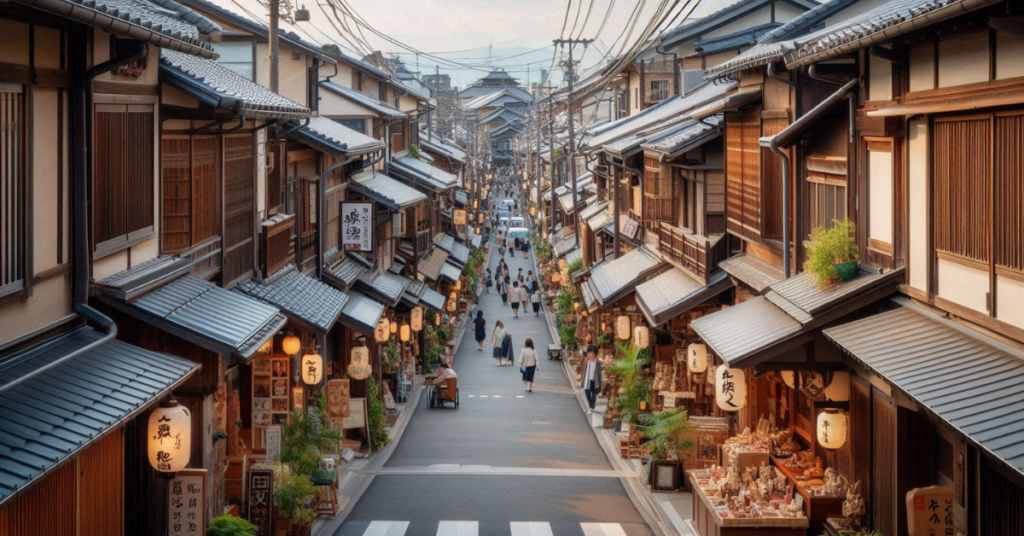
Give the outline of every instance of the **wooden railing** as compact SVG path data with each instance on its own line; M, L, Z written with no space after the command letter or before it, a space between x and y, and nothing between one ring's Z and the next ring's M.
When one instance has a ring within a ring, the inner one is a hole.
M728 253L726 249L727 240L722 235L712 238L690 233L682 229L663 222L660 226L659 239L659 251L674 264L690 273L700 280L707 282L710 274L714 272L719 262L725 259Z
M295 223L295 215L280 215L274 218L278 221L267 222L262 226L260 260L260 268L265 278L294 260L295 256L292 241L292 233Z
M307 274L316 269L316 257L318 246L319 246L317 232L315 229L304 233L299 238L300 242L297 254L298 254L299 267L302 272Z
M428 252L433 243L433 236L430 227L430 222L420 222L417 227L415 242L416 252L418 255L422 255ZM427 224L425 228L420 226L425 223Z
M190 274L209 280L221 271L221 236L215 236L178 255L192 261Z
M668 222L672 221L672 206L673 200L671 196L661 196L645 195L643 209L644 215L643 222L645 230L654 233L658 233L662 222Z

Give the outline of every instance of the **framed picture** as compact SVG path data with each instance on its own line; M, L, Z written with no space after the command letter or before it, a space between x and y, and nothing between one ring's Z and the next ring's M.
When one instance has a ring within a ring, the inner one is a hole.
M272 379L272 396L276 398L283 397L287 399L289 392L288 383L288 379Z
M271 359L266 359L259 358L253 361L253 375L269 375L271 371Z
M651 492L675 492L679 491L679 463L675 461L656 461L652 462L651 487Z
M270 382L270 378L266 376L253 377L253 392L254 400L258 398L267 398L271 396Z
M272 401L272 411L276 413L281 412L289 412L288 401L286 398L273 398Z

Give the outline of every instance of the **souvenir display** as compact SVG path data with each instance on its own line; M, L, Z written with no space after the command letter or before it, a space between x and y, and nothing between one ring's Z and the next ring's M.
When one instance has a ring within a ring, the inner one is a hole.
M769 526L802 528L808 526L808 519L804 513L803 498L794 492L786 477L775 468L770 466L752 467L742 472L735 464L728 468L717 466L704 470L690 471L695 493L700 495L700 499L711 507L721 526Z
M290 370L291 358L283 356L279 357L258 357L252 363L252 443L254 449L263 450L267 447L266 425L287 423L291 411L290 400Z

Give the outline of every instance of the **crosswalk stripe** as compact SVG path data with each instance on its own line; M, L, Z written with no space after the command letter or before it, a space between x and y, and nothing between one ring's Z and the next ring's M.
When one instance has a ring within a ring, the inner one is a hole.
M619 523L580 523L585 536L626 536L626 534Z
M372 521L362 536L404 536L410 524L408 521Z
M494 395L491 397L496 398L501 398L501 395Z
M549 522L511 522L511 536L554 536Z
M436 535L439 536L478 536L479 524L477 521L440 521Z

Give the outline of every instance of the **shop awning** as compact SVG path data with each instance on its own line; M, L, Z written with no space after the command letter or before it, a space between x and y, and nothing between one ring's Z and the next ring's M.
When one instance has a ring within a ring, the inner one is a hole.
M414 181L421 186L426 186L435 191L445 191L455 186L458 180L456 176L432 165L418 158L410 156L401 156L391 161L391 171L397 175Z
M433 247L429 257L419 263L418 269L420 274L430 281L436 281L440 274L442 267L446 264L449 254L437 247Z
M454 244L455 244L455 239L453 236L443 233L438 233L434 238L434 243L437 247L446 252L451 252Z
M461 269L454 265L446 262L442 267L440 271L440 277L454 283L458 281L461 275L462 271Z
M482 235L478 233L474 232L470 240L470 242L473 248L480 248L482 241Z
M590 286L590 290L596 302L600 306L611 303L634 290L636 285L652 274L664 268L666 264L659 258L643 249L638 248L617 258L606 261L594 266L591 270L590 278L584 285Z
M353 178L349 185L351 190L377 202L392 210L400 210L417 204L427 200L427 196L421 192L380 172L375 171L364 173L357 177Z
M250 280L237 285L231 290L241 293L278 308L293 321L300 323L323 335L327 334L338 319L348 298L344 293L322 282L295 269L294 265L288 265L287 272L268 282Z
M339 319L340 323L347 327L365 335L371 335L386 308L384 304L357 291L349 291L347 294L349 299L345 306Z
M328 264L325 268L326 272L345 288L345 290L352 286L360 277L372 268L372 263L360 255L356 254L346 254L343 258Z
M414 278L410 283L402 297L402 301L410 307L415 307L419 305L421 296L426 288L426 284L424 282Z
M636 287L637 303L648 322L655 327L659 327L677 316L731 288L732 282L724 271L718 270L711 275L708 285L704 286L687 275L681 269L675 268L654 277Z
M585 283L580 285L581 292L583 299L584 304L588 310L594 309L598 304L593 294L589 285Z
M608 207L608 201L595 201L597 202L592 202L580 210L579 216L583 222L588 222L594 218Z
M823 334L846 352L893 384L937 417L959 431L980 449L1002 463L1019 476L1024 474L1024 352L930 312L903 299L898 299L899 308L824 330Z
M822 289L816 285L810 273L803 273L770 286L764 295L696 320L690 325L717 355L734 367L745 368L754 366L810 340L815 330L848 314L896 292L903 275L903 269L882 273L873 273L862 270L854 279Z
M104 334L83 326L19 352L0 364L0 455L0 507L109 432L118 428L157 402L185 381L200 368L200 364L181 358L150 351L116 340L98 346L73 357L69 356L100 340Z
M104 302L140 320L221 355L234 355L248 361L264 343L272 338L287 323L287 318L276 308L241 294L214 285L207 281L191 275L187 275L162 286L128 303L107 297L102 298Z
M553 254L556 259L565 256L570 251L576 247L577 243L576 237L574 235L567 238L561 239L554 243L553 250Z
M867 112L868 117L885 117L965 111L1002 106L1016 105L1024 103L1024 88L1016 87L1000 91L994 91L987 93L914 100L901 104Z
M741 254L720 262L718 267L733 277L761 293L771 285L783 280L782 272L771 265L746 254Z
M613 226L613 219L608 209L606 207L604 210L600 210L591 218L584 223L595 233L607 226Z
M361 277L358 281L358 286L372 297L383 301L390 306L395 306L400 300L411 281L405 277L385 270L372 279L367 276Z
M470 255L470 251L468 247L461 243L456 241L452 245L449 251L448 262L455 264L460 267L466 264Z
M325 117L311 117L307 125L301 126L296 120L290 123L289 128L298 127L290 133L289 137L308 145L328 154L336 155L362 155L381 150L386 146L383 142Z
M189 273L191 269L191 261L187 259L165 255L146 261L131 268L108 277L91 285L91 294L96 295L108 296L123 301L129 301L166 283Z
M420 303L421 303L429 308L439 312L443 311L446 299L443 295L428 287L420 298Z

